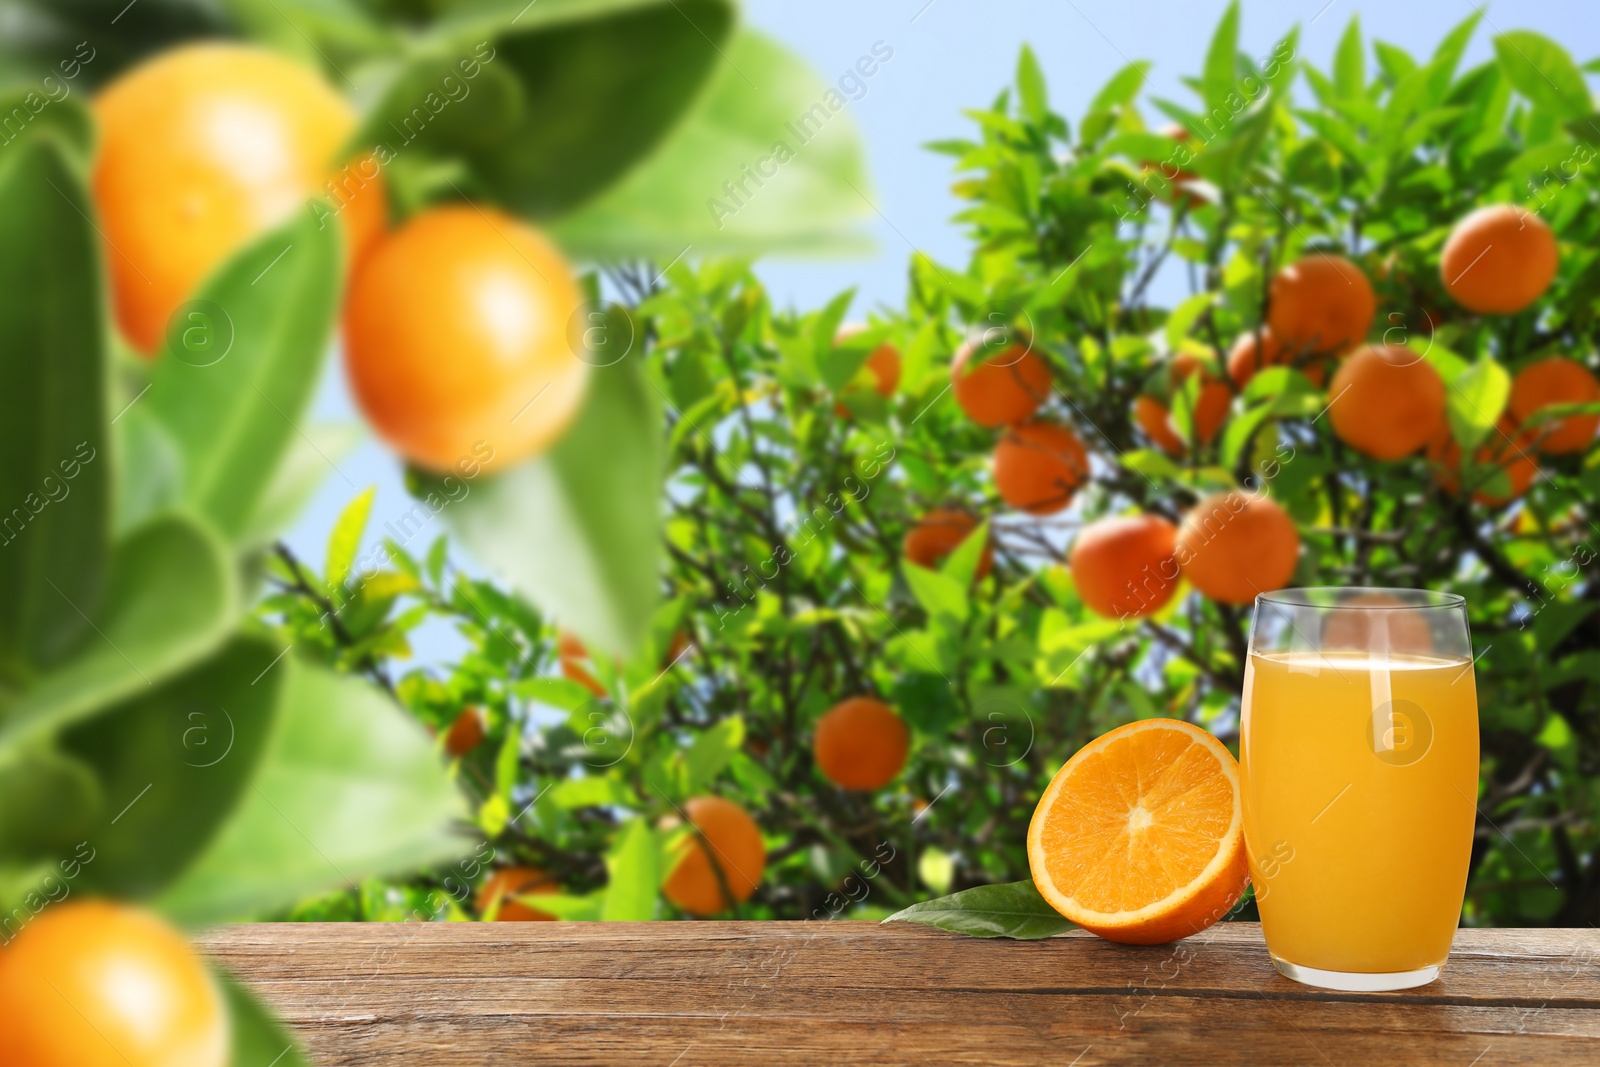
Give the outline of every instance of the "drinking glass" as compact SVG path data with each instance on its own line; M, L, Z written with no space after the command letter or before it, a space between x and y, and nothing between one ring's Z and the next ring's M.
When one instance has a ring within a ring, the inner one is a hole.
M1266 943L1279 972L1299 982L1338 990L1379 991L1420 986L1438 977L1459 920L1474 832L1479 750L1474 664L1463 597L1411 589L1311 588L1285 590L1257 596L1244 679L1240 740L1244 825L1250 870Z

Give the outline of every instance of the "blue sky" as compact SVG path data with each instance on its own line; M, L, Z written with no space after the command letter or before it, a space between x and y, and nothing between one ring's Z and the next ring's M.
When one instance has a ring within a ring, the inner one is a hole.
M948 219L957 209L948 159L921 148L928 141L962 135L971 129L960 110L986 105L1012 78L1018 47L1026 40L1041 60L1055 109L1073 118L1108 77L1131 59L1154 61L1146 93L1181 100L1189 95L1179 77L1196 73L1225 0L931 0L809 0L745 0L748 23L790 46L830 82L882 40L895 54L869 82L867 94L848 106L864 142L877 212L865 226L877 245L873 253L847 259L770 261L759 268L777 302L813 308L850 285L858 286L857 314L876 303L899 304L904 294L906 265L914 247L943 262L965 263L965 241ZM1359 15L1365 32L1425 57L1447 30L1476 9L1462 0L1283 0L1243 5L1241 45L1249 54L1263 55L1297 22L1301 27L1300 55L1325 67L1351 16ZM377 485L372 527L410 509L396 460L370 440L342 459L287 540L302 557L320 565L328 532L340 510L361 488ZM1600 55L1600 25L1592 0L1521 0L1489 6L1466 59L1472 64L1492 55L1491 35L1514 28L1535 29L1563 43L1581 64ZM357 421L337 361L332 361L314 413L318 420ZM450 656L457 646L447 630L437 627L419 636L417 652L426 660ZM436 531L428 530L413 547L423 552Z

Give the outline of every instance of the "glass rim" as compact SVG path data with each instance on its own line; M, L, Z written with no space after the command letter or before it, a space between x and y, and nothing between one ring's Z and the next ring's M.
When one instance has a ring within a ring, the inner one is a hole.
M1465 598L1459 594L1402 587L1334 586L1314 586L1283 589L1257 594L1256 603L1293 608L1309 608L1328 611L1405 611L1451 609L1465 607ZM1352 595L1371 594L1395 598L1396 603L1353 603L1339 602L1339 598Z

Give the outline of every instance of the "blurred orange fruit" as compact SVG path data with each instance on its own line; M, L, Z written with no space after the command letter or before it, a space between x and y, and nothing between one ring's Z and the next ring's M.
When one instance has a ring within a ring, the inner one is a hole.
M564 678L582 685L598 698L605 698L608 694L603 684L584 666L589 660L589 654L585 645L576 635L566 632L561 632L558 643L558 656L561 672Z
M1228 375L1240 391L1262 370L1272 366L1301 364L1298 368L1313 385L1321 387L1326 379L1329 359L1315 356L1305 361L1296 361L1294 353L1281 346L1269 328L1264 325L1257 330L1241 334L1230 350L1227 362Z
M1084 746L1057 772L1039 800L1028 829L1027 846L1031 875L1042 897L1073 923L1110 940L1133 944L1164 943L1198 933L1225 916L1241 896L1248 879L1238 766L1225 746L1205 730L1180 720L1158 718L1126 723Z
M1522 310L1542 296L1558 271L1559 255L1556 238L1544 220L1520 207L1504 204L1478 208L1460 220L1452 230L1441 253L1440 276L1451 297L1470 310L1484 314L1513 314Z
M517 866L497 869L482 886L476 898L476 906L480 916L487 916L494 910L495 921L555 921L555 916L517 901L516 896L559 893L559 883L549 875L535 868Z
M506 467L548 448L572 422L584 398L590 367L578 353L582 336L569 339L569 323L583 301L567 262L553 245L525 224L496 211L457 204L419 214L370 250L355 272L345 309L346 367L358 404L382 437L408 460L433 471L447 471L473 459Z
M1203 594L1222 603L1251 604L1257 594L1281 588L1290 580L1298 560L1300 540L1292 519L1277 503L1266 497L1230 490L1203 499L1183 517L1176 536L1174 554L1182 574Z
M355 129L355 112L315 71L278 53L251 46L213 42L180 46L163 52L121 74L97 95L92 105L100 136L90 184L106 242L112 301L118 326L137 348L148 355L159 350L170 316L231 253L324 195L331 197L334 216L342 221L351 259L383 230L387 210L382 180L374 162L366 159L337 175L331 195L327 181L340 161L335 157Z
M954 509L934 509L927 512L914 528L907 532L903 540L902 549L904 557L919 566L933 570L980 525L979 519L970 513ZM993 555L992 545L985 544L974 577L980 580L988 575L992 567Z
M1000 497L1011 507L1036 515L1052 514L1067 507L1079 487L1087 481L1090 473L1088 454L1077 435L1062 425L1035 420L1008 428L994 451L994 481Z
M1396 460L1423 448L1445 424L1446 388L1438 372L1418 354L1409 348L1386 345L1363 345L1342 362L1330 383L1328 416L1336 436L1357 451L1379 460Z
M827 779L846 789L864 791L879 789L891 782L904 766L909 749L910 735L904 720L884 702L871 697L853 697L838 703L819 719L815 730L814 751L818 769Z
M230 1021L222 994L204 963L178 932L148 911L116 903L96 900L54 903L32 920L0 955L0 1063L28 1067L225 1067L230 1058Z
M1069 565L1079 597L1093 612L1112 618L1137 618L1156 612L1170 600L1178 585L1179 571L1173 556L1177 531L1175 525L1156 515L1105 517L1082 528L1069 554Z
M1195 374L1200 374L1200 384L1190 421L1199 444L1203 446L1211 442L1225 420L1232 400L1232 392L1213 370L1210 363L1189 352L1181 352L1174 357L1168 367L1167 377L1172 387L1172 403L1174 407L1190 405L1182 384ZM1150 439L1171 454L1183 454L1188 446L1168 406L1156 397L1141 395L1134 402L1134 419Z
M1157 398L1142 394L1135 398L1133 412L1135 422L1152 442L1170 454L1180 454L1186 451L1186 444L1173 425L1168 408Z
M474 750L486 737L486 725L484 715L481 709L474 707L467 707L459 714L446 733L445 744L446 751L450 756L459 758Z
M664 896L680 909L698 916L710 916L749 899L765 874L766 850L757 824L741 807L724 799L710 796L691 799L684 804L684 813L699 833L690 837L686 849L663 885Z
M1335 352L1364 340L1371 326L1377 306L1368 278L1355 263L1340 255L1317 253L1306 256L1276 273L1269 286L1268 324L1280 344L1294 354L1305 352Z
M1582 365L1573 360L1550 357L1525 366L1513 377L1508 408L1519 429L1537 412L1552 406L1600 402L1600 382ZM1570 415L1526 427L1540 450L1549 454L1563 454L1587 451L1600 423L1600 415Z
M951 367L953 390L958 403L971 419L990 428L1022 422L1030 418L1051 392L1052 373L1045 361L1031 351L1031 342L1017 343L980 359L975 366L968 367L981 344L981 339L973 339L962 345L954 356Z
M1480 472L1474 474L1473 500L1486 506L1501 506L1523 495L1532 485L1538 474L1538 467L1532 456L1534 445L1531 436L1518 433L1515 421L1502 415L1496 427L1474 453L1474 463L1498 466L1505 474L1505 480L1488 481ZM1429 444L1427 454L1439 484L1452 494L1459 492L1461 484L1462 453L1449 428L1443 426Z
M862 366L872 376L874 390L883 398L889 398L897 389L901 374L902 362L900 353L894 345L886 342L873 349ZM835 337L835 345L841 345L867 328L863 325L853 324L840 328ZM835 405L836 414L849 418L850 411L842 402ZM844 391L847 396L853 386L846 386Z

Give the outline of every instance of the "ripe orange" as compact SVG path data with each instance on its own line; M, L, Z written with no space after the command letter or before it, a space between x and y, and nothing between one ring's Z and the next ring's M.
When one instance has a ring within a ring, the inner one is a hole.
M905 764L909 748L909 730L900 716L883 701L868 697L853 697L836 704L818 720L815 733L814 750L817 766L825 778L846 789L864 791L882 788L896 777Z
M1550 357L1525 366L1514 376L1508 407L1516 425L1521 427L1537 412L1550 406L1600 402L1600 383L1584 366L1573 360ZM1539 449L1547 454L1563 454L1587 451L1600 424L1600 415L1571 415L1527 427Z
M445 746L446 751L450 756L459 758L474 750L486 737L486 725L484 715L481 709L474 707L467 707L459 714L446 733Z
M518 866L497 869L483 884L476 897L476 906L480 916L488 916L492 910L496 921L555 921L555 916L517 901L516 896L559 893L559 883L549 875L535 868Z
M1067 507L1079 487L1087 481L1090 471L1088 454L1079 438L1070 429L1044 421L1032 421L1008 428L994 452L994 480L999 495L1011 507L1036 515L1052 514Z
M569 339L569 323L583 300L570 268L557 249L525 224L496 211L461 205L433 209L416 216L369 251L354 275L345 310L346 367L357 401L378 432L408 460L434 471L446 471L473 460L505 467L544 450L569 426L583 400L590 368Z
M203 962L178 932L149 912L121 904L96 900L54 903L30 922L0 956L0 1063L28 1067L225 1067L230 1058L230 1023L223 997Z
M1333 352L1364 341L1372 323L1377 303L1369 281L1358 266L1345 257L1316 252L1277 272L1269 287L1268 324L1280 344L1293 352Z
M898 386L901 373L902 362L900 353L894 345L886 342L873 349L862 366L872 376L874 389L881 397L888 398L894 393ZM835 345L842 344L867 328L861 325L845 325L835 335ZM850 411L842 402L835 406L836 413L842 417L849 417ZM846 396L851 390L853 383L844 389Z
M1263 326L1239 336L1230 350L1227 362L1228 373L1237 388L1242 390L1259 371L1272 366L1302 364L1299 369L1313 385L1322 386L1326 378L1329 360L1324 357L1314 357L1308 361L1296 361L1293 353L1279 344L1269 327Z
M1329 387L1330 405L1327 412L1335 434L1356 451L1380 460L1397 460L1425 446L1445 424L1446 388L1438 372L1412 349L1386 345L1366 345L1356 350L1339 366Z
M691 824L698 830L663 885L664 896L682 910L701 917L715 914L750 898L763 877L767 853L757 824L740 806L719 797L698 797L687 801L683 808Z
M974 421L991 428L1018 423L1030 419L1050 393L1053 378L1046 362L1031 351L1031 341L1020 342L980 359L976 366L968 367L981 343L981 339L973 339L962 345L954 356L951 369L954 394L959 405Z
M574 634L562 632L558 642L558 655L562 676L583 686L598 698L605 698L608 694L604 686L584 665L590 660L588 650L581 640Z
M200 43L166 50L117 77L96 96L93 107L100 137L90 184L104 235L115 317L127 339L147 355L158 350L170 316L210 273L242 245L329 193L325 182L340 161L335 157L355 128L355 111L315 71L276 52L238 44ZM382 182L374 166L371 180L334 200L350 249L361 250L382 228L386 211Z
M1172 423L1169 410L1159 399L1146 395L1140 395L1135 399L1133 411L1135 421L1151 441L1170 454L1180 454L1186 451L1185 443Z
M979 519L968 512L952 509L933 509L926 514L913 529L906 533L902 546L903 556L923 568L936 569L943 560L961 544L980 523ZM993 553L992 546L985 544L974 577L980 580L988 575L992 567Z
M1291 517L1277 504L1267 497L1230 490L1205 498L1184 516L1175 540L1175 557L1183 576L1208 597L1224 603L1251 604L1257 594L1285 587L1295 570L1300 544L1298 533Z
M1538 467L1532 457L1534 446L1531 436L1518 433L1515 421L1503 415L1496 428L1474 453L1475 464L1499 466L1506 476L1505 482L1486 482L1481 472L1475 473L1473 500L1488 507L1503 505L1524 494L1532 485L1538 474ZM1457 493L1461 485L1461 450L1446 426L1440 430L1429 444L1427 454L1438 482L1450 493Z
M1111 618L1137 618L1156 612L1170 600L1178 585L1179 571L1173 556L1177 531L1173 524L1155 515L1102 518L1082 528L1069 554L1069 565L1079 596L1092 611Z
M1515 205L1503 204L1479 208L1461 219L1452 230L1441 253L1440 276L1451 297L1470 310L1484 314L1516 314L1537 300L1546 290L1557 272L1559 257L1557 242L1548 225L1540 218Z
M1109 940L1133 944L1160 944L1198 933L1226 915L1243 892L1248 879L1238 767L1228 749L1203 729L1179 720L1158 718L1133 722L1112 730L1083 747L1057 772L1039 800L1029 826L1027 843L1030 871L1040 894L1068 920Z

